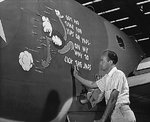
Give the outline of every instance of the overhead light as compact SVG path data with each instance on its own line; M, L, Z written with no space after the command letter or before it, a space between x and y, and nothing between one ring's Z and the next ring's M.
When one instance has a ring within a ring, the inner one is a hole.
M124 28L127 29L133 28L138 26L136 25L131 25L133 26L128 26Z
M92 2L96 3L97 2L101 2L103 0L95 0Z
M118 19L116 20L110 21L110 23L113 23L126 20L130 18L129 17L125 17L125 18Z
M150 0L145 0L147 1L144 1L136 3L138 5L144 4L150 2Z
M129 17L124 17L126 18L117 19L116 22L117 22L129 19Z
M120 30L124 30L124 28L120 28Z
M125 27L119 29L122 30L133 28L138 26L136 25L130 25L132 26L129 26Z
M109 22L111 23L115 23L117 21L114 20L112 21Z
M93 3L93 1L88 2L81 5L85 6Z
M0 2L3 2L5 0L0 0Z
M120 8L113 8L115 9L111 9L103 12L98 13L98 15L100 15L112 12L120 10Z
M147 15L150 14L150 12L146 12L143 14Z
M94 3L103 1L101 0L93 0L95 1L91 1L86 3L81 4L84 6Z
M138 41L142 41L147 40L150 38L148 37L146 38L138 39Z

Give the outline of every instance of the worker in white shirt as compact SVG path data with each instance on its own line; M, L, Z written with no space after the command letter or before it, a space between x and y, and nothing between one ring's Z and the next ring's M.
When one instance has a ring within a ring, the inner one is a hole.
M87 80L78 75L78 71L77 71L75 66L74 71L74 77L80 82L86 86L90 88L99 88L100 92L100 94L104 94L106 103L106 108L100 120L96 120L95 122L105 122L110 115L111 117L111 122L136 122L136 120L135 116L133 112L129 106L130 103L129 98L129 88L127 80L125 75L122 71L117 69L115 65L118 61L118 58L116 53L112 51L108 50L107 50L103 52L101 57L99 66L102 70L106 72L106 74L100 79L95 82Z

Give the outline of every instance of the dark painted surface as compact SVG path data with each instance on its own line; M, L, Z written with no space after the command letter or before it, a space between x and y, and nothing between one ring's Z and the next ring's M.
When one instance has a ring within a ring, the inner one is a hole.
M50 121L55 119L68 99L74 97L73 102L68 114L74 120L90 122L95 118L96 111L102 111L103 103L102 107L96 107L89 111L88 105L81 105L75 96L79 96L83 88L79 82L73 80L71 73L71 66L76 65L78 66L82 77L84 77L90 80L96 80L95 76L100 72L100 76L104 73L98 68L101 52L107 48L116 51L119 57L119 62L118 67L124 71L127 75L133 71L135 65L141 60L140 56L142 55L139 48L130 40L121 32L115 27L111 25L104 19L99 17L95 14L74 1L68 0L38 0L5 0L0 3L0 18L3 28L3 29L6 39L5 41L2 34L0 40L2 42L0 50L0 116L6 118L17 120L37 122L38 121ZM52 29L44 33L44 27L48 27L51 25ZM57 41L53 38L57 37ZM77 114L83 115L82 117ZM65 120L63 119L59 121Z

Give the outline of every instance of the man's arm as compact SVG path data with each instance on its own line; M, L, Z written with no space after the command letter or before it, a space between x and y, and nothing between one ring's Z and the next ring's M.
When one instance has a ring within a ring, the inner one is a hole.
M77 72L76 67L74 67L74 77L80 82L84 85L90 88L97 88L98 87L96 83L97 82L95 82L88 80L85 79L78 75L78 70Z
M105 122L108 117L112 112L114 108L117 101L118 96L119 92L119 90L118 92L115 88L111 93L110 97L107 104L105 111L101 119L101 122Z

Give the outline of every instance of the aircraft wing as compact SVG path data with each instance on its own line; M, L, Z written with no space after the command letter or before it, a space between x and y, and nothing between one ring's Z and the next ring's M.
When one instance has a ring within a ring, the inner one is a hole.
M129 77L128 80L129 87L138 86L139 85L143 85L149 83L150 83L150 72L148 73L147 73L135 76Z

